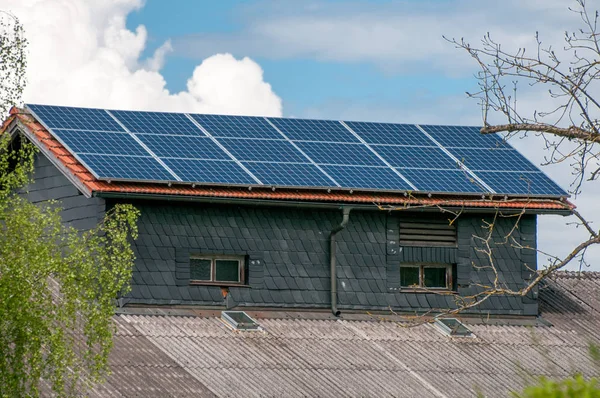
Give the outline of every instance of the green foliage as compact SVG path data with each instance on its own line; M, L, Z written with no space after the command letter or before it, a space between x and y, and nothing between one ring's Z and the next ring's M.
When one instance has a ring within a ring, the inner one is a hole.
M35 397L40 395L40 385L42 378L58 396L68 396L83 391L93 383L101 380L108 369L107 363L115 326L112 320L115 309L115 298L128 292L134 258L129 239L137 237L137 210L130 205L118 205L108 211L104 219L96 229L84 232L62 225L59 204L52 202L38 207L17 193L27 184L33 171L35 149L32 144L15 140L14 145L5 133L0 139L0 397ZM18 104L25 85L26 51L27 42L18 18L0 10L0 115L6 115L10 107Z
M574 376L560 381L551 380L545 377L540 377L537 384L525 388L522 393L512 393L513 397L518 398L600 398L600 387L597 379L593 378L587 381L582 375L578 374Z
M24 35L22 26L16 17L6 12L0 11L0 115L4 118L11 106L17 105L25 86L26 55L27 41Z
M599 363L600 365L600 346L594 342L590 342L589 344L588 351L590 357L597 367Z
M115 310L115 298L128 292L134 258L129 239L138 237L136 223L138 211L130 205L118 205L108 211L103 222L94 230L84 232L62 225L58 203L36 206L14 192L27 183L33 169L34 149L28 142L12 149L6 136L0 142L0 397L38 396L40 379L45 379L59 396L68 396L94 382L99 381L107 369L107 361L115 326L111 319Z

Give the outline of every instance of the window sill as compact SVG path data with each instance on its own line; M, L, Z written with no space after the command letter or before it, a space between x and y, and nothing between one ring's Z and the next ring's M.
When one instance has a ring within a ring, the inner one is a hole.
M228 287L236 287L251 288L251 286L246 284L226 282L221 282L199 281L190 281L189 285L192 286L207 286Z
M447 289L437 288L411 288L403 287L398 290L399 293L430 293L446 295L455 295L460 294L456 291Z

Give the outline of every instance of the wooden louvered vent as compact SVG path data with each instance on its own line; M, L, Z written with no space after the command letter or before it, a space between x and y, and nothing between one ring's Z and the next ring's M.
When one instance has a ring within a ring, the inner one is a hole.
M433 246L456 247L457 243L456 232L456 228L454 224L450 225L449 220L442 218L408 218L400 220L400 246L424 246L429 247Z

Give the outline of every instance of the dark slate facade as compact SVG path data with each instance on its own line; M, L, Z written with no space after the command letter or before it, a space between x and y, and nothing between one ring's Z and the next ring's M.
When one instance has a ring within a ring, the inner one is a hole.
M35 160L35 170L32 183L22 190L32 203L39 203L51 200L60 201L59 205L64 209L61 213L64 223L80 230L88 230L94 228L104 216L105 210L105 201L100 198L86 198L79 191L45 156L38 154Z
M121 304L218 306L223 307L328 308L330 304L329 236L332 229L340 223L342 215L341 209L327 209L195 203L156 200L131 202L141 210L139 222L139 239L132 244L137 258L133 275L132 291L121 300ZM423 217L423 212L368 210L352 210L348 225L337 235L338 305L340 310L377 310L416 311L453 307L457 295L414 292L400 289L400 264L404 262L426 262L454 264L456 290L458 295L468 295L477 292L475 284L488 285L495 276L490 269L474 267L485 265L485 256L475 250L478 243L472 236L485 236L482 219L491 215L465 213L457 221L457 247L401 247L399 243L399 218L408 216ZM56 199L62 201L64 222L81 229L91 228L100 220L106 209L115 203L115 199L86 198L41 154L37 159L34 181L27 189L29 198L35 202ZM228 287L225 292L220 286L190 286L190 253L196 253L246 256L246 286ZM507 243L495 247L494 261L500 272L500 281L517 290L536 267L535 251L516 249ZM527 297L492 297L475 310L493 314L537 315L537 292ZM536 245L536 215L525 215L512 236L523 244ZM493 241L500 242L513 227L515 217L496 219Z
M341 210L261 207L231 205L135 202L142 214L139 222L140 236L134 245L137 257L132 290L127 302L150 304L185 304L256 307L328 308L330 302L329 233L341 220ZM399 212L353 210L347 227L337 235L338 305L341 310L385 310L422 311L453 306L456 297L452 295L407 292L400 289L400 263L414 261L456 264L456 287L459 295L473 294L478 290L473 284L490 284L495 274L489 269L477 269L472 263L483 265L486 257L476 251L473 235L484 236L482 215L462 215L457 222L458 248L424 247L400 247L399 242ZM225 298L219 286L189 286L189 260L191 253L246 255L247 287L229 287L229 297ZM500 278L509 288L518 289L530 275L529 267L535 268L536 256L502 243L495 248L494 262L500 271ZM538 314L535 298L493 297L480 306L482 311L500 314ZM522 217L520 228L511 235L523 244L535 243L536 216ZM516 218L499 218L496 223L493 240L499 243L513 227ZM423 213L412 213L417 218Z

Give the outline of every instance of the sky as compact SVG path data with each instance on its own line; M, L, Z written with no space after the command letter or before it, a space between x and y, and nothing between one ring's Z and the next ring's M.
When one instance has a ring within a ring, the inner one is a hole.
M489 31L496 40L511 48L534 48L536 30L544 42L562 48L563 31L579 27L577 16L566 9L575 2L567 0L507 0L500 2L472 0L369 0L239 1L179 0L175 1L145 0L0 0L0 10L11 11L24 25L29 42L28 83L24 96L25 102L128 109L414 123L481 125L481 109L465 92L476 90L476 65L470 57L442 37L463 38L475 44ZM558 216L542 216L538 224L538 248L563 257L586 237L581 228L566 224L573 220ZM600 223L600 212L596 209L600 194L600 182L585 182L582 194L572 198L582 214L593 221L597 230ZM511 143L538 166L547 155L539 139L530 137L525 139L514 138ZM536 110L552 104L544 90L525 88L519 102L523 109ZM567 190L572 182L571 167L564 163L541 168ZM600 271L600 247L588 252L589 269ZM600 0L588 0L588 8L600 10ZM546 256L539 255L539 267L546 265ZM578 269L579 264L572 263L570 269Z

